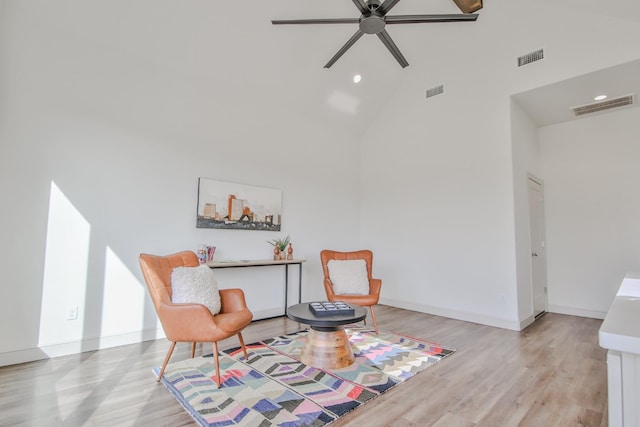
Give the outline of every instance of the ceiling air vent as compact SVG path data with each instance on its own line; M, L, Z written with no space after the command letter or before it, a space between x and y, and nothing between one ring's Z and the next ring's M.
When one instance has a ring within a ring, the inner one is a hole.
M634 102L634 95L629 95L609 100L572 108L573 113L576 117L579 116L624 106L628 105L632 105Z
M429 98L443 93L444 91L444 85L440 85L435 87L434 87L427 90L426 93L426 98Z
M543 59L544 57L543 49L542 49L526 54L522 56L518 57L518 67Z

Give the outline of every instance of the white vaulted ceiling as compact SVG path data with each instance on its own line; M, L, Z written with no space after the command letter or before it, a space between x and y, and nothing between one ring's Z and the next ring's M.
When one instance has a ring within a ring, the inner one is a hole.
M580 119L575 117L571 109L575 107L596 103L593 97L603 94L609 99L630 95L634 95L634 102L632 106L623 107L594 114L604 114L617 111L622 108L634 108L638 106L638 97L640 93L640 61L636 60L597 70L520 93L513 97L528 113L539 127ZM613 18L625 21L640 22L640 2L633 0L614 0L605 2L597 0L536 0L541 4L548 4L575 12L576 19L585 12L595 15L601 15L603 19L608 18ZM609 24L604 24L592 26L592 31L596 33L606 33ZM600 55L602 51L594 48L593 55ZM572 37L569 32L566 37Z
M516 56L542 46L553 57L553 46L526 29L546 26L522 13L526 4L519 0L486 0L477 22L393 25L386 28L410 64L403 70L374 35L365 35L329 70L324 65L355 31L357 26L348 24L327 25L273 26L270 19L358 17L359 13L351 0L273 0L269 2L157 1L114 0L98 2L66 1L4 1L0 14L8 15L19 9L32 9L19 16L31 16L52 38L32 42L51 43L64 39L64 53L78 62L78 72L108 69L108 75L119 78L118 63L105 59L106 64L100 63L102 57L121 57L128 67L139 67L142 86L153 92L154 75L175 76L172 86L159 102L167 102L167 111L184 106L194 109L193 120L206 121L212 113L212 99L246 113L248 120L275 106L283 110L305 111L311 119L356 137L363 134L373 120L385 120L378 117L391 96L405 84L412 84L415 97L423 98L430 87L447 82L446 76L463 67L475 68L482 61L493 61L499 66L512 67ZM529 8L542 10L552 21L554 9L578 20L599 15L610 25L640 22L640 2L633 0L533 0ZM551 110L548 105L558 105L558 111L581 104L595 90L588 78L571 82L571 90L549 90L520 99L533 116L536 110ZM401 0L389 15L459 13L452 0ZM634 91L634 87L617 87L615 93ZM362 81L356 85L352 79L354 74L362 74ZM544 119L544 124L562 119L558 117ZM615 75L619 86L626 78ZM480 84L491 75L477 77ZM599 75L598 81L607 81L607 75ZM56 57L46 59L55 67ZM555 99L554 95L562 92L563 99ZM536 72L526 71L536 80ZM594 32L608 29L593 27ZM94 71L95 79L103 78ZM54 45L50 51L59 53ZM576 76L564 78L568 82Z
M555 6L572 9L578 12L587 12L615 18L640 22L640 3L636 0L610 0L606 1L596 0L535 0L534 4L537 2L551 4Z

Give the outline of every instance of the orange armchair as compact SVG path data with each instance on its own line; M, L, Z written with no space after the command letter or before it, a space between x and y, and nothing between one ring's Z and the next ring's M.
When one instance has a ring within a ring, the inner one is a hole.
M372 278L372 265L373 255L371 250L363 250L348 252L341 252L330 250L322 250L320 254L324 275L324 286L327 297L329 301L342 301L355 304L362 306L369 307L375 330L378 334L378 327L373 306L378 303L379 299L382 282L380 279ZM330 277L328 265L329 261L334 260L359 260L361 259L366 261L367 275L369 282L369 294L335 294L333 286Z
M220 313L213 315L206 306L195 303L172 303L171 273L175 267L197 267L199 263L196 253L189 251L184 251L175 254L164 256L141 254L139 260L143 275L156 311L168 340L172 342L157 379L160 380L175 348L177 342L192 342L192 348L191 357L195 356L195 343L200 342L213 342L213 349L218 387L222 386L219 366L218 341L237 334L246 359L247 353L241 332L251 322L253 315L246 305L243 291L239 289L220 289L221 309Z

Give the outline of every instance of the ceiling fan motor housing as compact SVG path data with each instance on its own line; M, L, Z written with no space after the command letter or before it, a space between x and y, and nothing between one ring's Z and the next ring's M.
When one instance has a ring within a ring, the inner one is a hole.
M376 15L372 15L360 18L359 26L361 31L367 34L377 34L384 30L386 23L384 18Z

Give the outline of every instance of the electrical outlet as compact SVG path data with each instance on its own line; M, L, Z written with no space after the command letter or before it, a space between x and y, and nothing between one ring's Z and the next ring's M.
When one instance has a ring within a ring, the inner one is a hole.
M78 318L78 307L79 306L76 305L72 306L68 306L66 312L66 320L77 320Z

